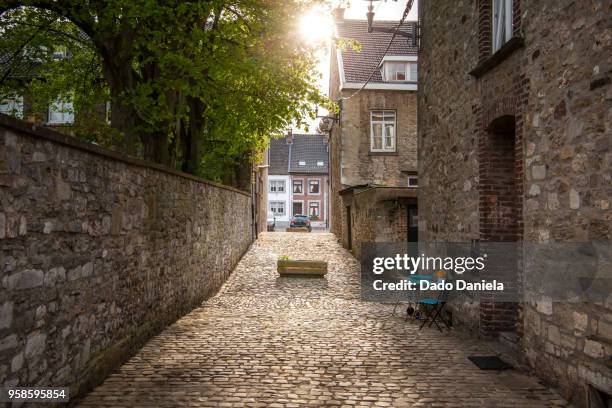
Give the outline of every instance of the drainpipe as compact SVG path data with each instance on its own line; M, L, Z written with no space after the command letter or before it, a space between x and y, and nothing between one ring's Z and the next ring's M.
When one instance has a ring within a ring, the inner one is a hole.
M256 207L256 185L257 175L256 170L252 167L251 188L251 213L252 243L256 240L258 236L257 232Z

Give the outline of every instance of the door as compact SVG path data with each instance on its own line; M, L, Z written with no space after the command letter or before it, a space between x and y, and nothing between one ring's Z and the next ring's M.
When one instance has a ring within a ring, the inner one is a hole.
M293 216L298 215L303 215L303 203L301 202L293 202L292 210L293 210L292 214Z
M407 242L418 242L418 209L417 205L409 205L407 208L407 218L408 222L407 235Z

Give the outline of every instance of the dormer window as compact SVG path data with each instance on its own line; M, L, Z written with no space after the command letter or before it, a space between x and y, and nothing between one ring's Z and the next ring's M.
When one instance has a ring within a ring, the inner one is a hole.
M399 61L386 61L383 62L381 71L384 82L417 82L417 62Z

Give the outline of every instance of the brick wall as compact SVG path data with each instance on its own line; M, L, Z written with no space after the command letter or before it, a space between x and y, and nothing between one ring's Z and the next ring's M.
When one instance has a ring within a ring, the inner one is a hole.
M311 202L317 202L319 205L319 220L312 220L313 223L325 224L328 219L328 212L329 186L327 174L291 174L291 183L289 187L292 191L291 196L292 200L291 207L287 212L292 216L297 214L293 214L293 205L296 201L301 202L303 207L302 214L311 215L309 204ZM319 193L317 194L310 193L309 180L315 180L319 181ZM301 180L302 182L303 193L300 194L293 192L293 180Z
M2 286L0 290L0 382L6 386L70 386L73 394L84 391L99 382L149 338L216 292L252 241L250 194L153 165L131 159L43 128L32 130L30 125L0 114L0 245L2 253L0 268Z
M423 24L423 31L419 93L419 227L420 239L429 241L512 240L518 239L531 242L609 241L611 237L612 157L610 142L612 118L612 40L607 22L612 11L610 2L591 0L583 2L544 0L529 2L515 1L514 31L520 38L512 41L502 58L491 58L489 1L481 0L473 2L423 2L419 8ZM546 380L561 387L568 397L581 403L584 387L587 383L612 393L612 377L606 365L612 353L612 303L588 304L540 301L532 304L521 304L511 313L517 321L522 357ZM454 318L465 327L482 332L485 321L481 312L496 303L487 303L486 299L464 299L455 306ZM505 116L514 119L513 144L500 126ZM498 311L484 314L490 317L501 316L507 311Z

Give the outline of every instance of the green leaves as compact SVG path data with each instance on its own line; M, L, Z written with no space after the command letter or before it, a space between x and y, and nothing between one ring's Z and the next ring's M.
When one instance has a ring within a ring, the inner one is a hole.
M42 111L45 104L65 95L73 96L76 121L73 128L79 136L99 143L133 151L129 145L139 138L145 147L144 152L158 152L147 158L184 169L187 161L200 163L189 170L214 180L226 180L235 167L248 156L265 149L271 134L282 133L293 124L306 123L314 105L326 103L316 86L319 76L314 46L306 44L296 34L299 18L316 0L201 0L195 1L159 0L37 0L36 5L43 8L17 7L2 15L2 25L11 29L1 33L0 52L17 52L25 42L29 50L22 55L40 59L36 74L24 85L28 92L36 95L36 109ZM111 101L114 132L107 132L109 126L88 113L107 101ZM59 45L65 46L68 52L66 58L54 59L52 50ZM28 6L32 1L0 0L0 6ZM2 84L1 92L19 84Z

